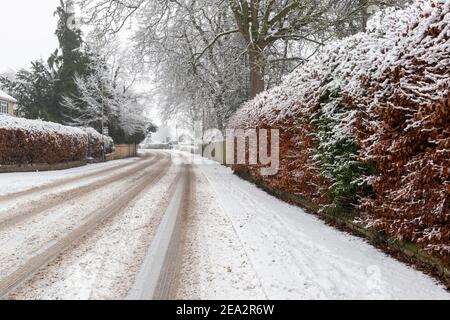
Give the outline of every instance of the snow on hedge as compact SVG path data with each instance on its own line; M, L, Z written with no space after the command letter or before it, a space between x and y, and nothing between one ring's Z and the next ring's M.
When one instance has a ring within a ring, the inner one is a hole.
M87 134L81 129L74 127L64 126L56 123L39 120L32 120L21 118L4 115L0 116L0 129L16 129L24 130L32 134L38 135L41 134L56 134L78 138L87 140Z
M448 259L450 254L450 200L449 187L450 147L449 103L450 67L450 0L419 0L405 9L380 12L372 18L367 31L327 45L310 61L286 77L281 85L265 92L242 106L229 120L229 127L238 128L273 127L281 130L281 169L276 177L261 177L255 167L235 166L236 170L250 171L257 179L262 180L274 188L300 195L323 207L331 213L338 213L358 207L368 213L367 221L374 227L379 228L400 239L416 242Z
M89 139L89 147L88 158L101 158L103 151L103 146L104 146L106 154L112 153L114 149L114 142L112 138L108 136L103 135L93 128L89 127L82 128L82 130L88 135Z
M402 63L400 57L405 48L420 45L412 49L411 54L427 55L431 63L437 63L444 68L448 68L447 60L436 61L436 56L429 48L434 44L426 42L440 41L439 49L444 52L450 52L449 32L449 0L428 1L422 0L404 10L396 11L392 9L380 12L369 21L368 32L360 33L342 40L334 42L326 46L308 62L286 77L281 85L262 93L253 100L245 103L235 115L229 120L229 126L255 126L259 119L265 119L269 125L287 117L294 116L299 112L315 106L318 98L322 97L325 92L338 90L344 92L349 96L363 96L366 92L363 80L368 77L377 78L387 69ZM426 35L428 28L436 28L436 17L447 11L444 18L439 18L442 30L438 38L434 39ZM430 89L430 94L421 98L440 99L444 93L440 89L434 92ZM430 84L426 88L448 84L447 78L443 77ZM332 110L333 106L327 105L324 110ZM351 117L345 121L351 123ZM439 9L434 9L439 4ZM416 25L417 29L411 30Z
M103 144L104 142L106 152L112 152L114 144L111 138L102 135L92 128L79 128L61 125L56 123L37 120L31 120L4 115L0 115L0 165L40 164L45 163L51 164L75 161L83 161L87 158L100 158L102 154Z

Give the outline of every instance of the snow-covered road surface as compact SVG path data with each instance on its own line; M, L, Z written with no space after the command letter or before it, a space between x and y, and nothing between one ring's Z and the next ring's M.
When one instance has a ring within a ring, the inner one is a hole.
M148 190L159 183L164 179L171 179L170 170L174 170L171 165L170 156L166 154L158 154L152 158L139 160L138 171L133 167L124 174L121 169L107 173L105 177L98 178L102 181L106 179L111 181L111 176L121 178L97 189L91 189L74 200L66 190L62 192L63 198L54 189L51 194L44 193L40 200L33 200L32 205L36 206L36 211L28 211L29 215L22 215L21 206L28 207L27 201L23 199L24 203L17 203L16 209L0 210L0 222L4 216L8 222L18 210L23 218L8 224L0 229L0 237L2 244L0 251L0 294L7 294L24 288L27 294L38 294L29 288L25 280L35 281L41 273L46 274L46 269L54 262L65 258L71 252L82 244L84 240L90 242L90 237L98 234L98 230L102 230L110 220L120 217L125 213L137 214L134 209L135 201L141 200ZM52 197L57 197L62 202L49 206L43 206L49 198L51 203ZM124 252L135 250L133 243L125 242L128 246ZM80 293L82 288L73 286L74 292ZM84 186L74 190L75 194L79 190L86 187ZM43 279L50 279L53 283L53 279L43 275ZM63 295L68 292L59 291L58 295ZM140 213L146 217L145 213L143 209ZM80 278L84 278L87 274L81 274ZM117 251L119 257L123 252ZM95 180L94 185L100 183ZM39 294L34 298L40 298ZM116 257L112 256L110 261Z
M235 176L230 170L208 161L189 166L190 188L184 189L176 188L188 167L172 160L187 159L185 154L154 151L139 159L131 159L55 172L4 174L0 176L0 297L18 299L125 299L141 280L143 268L152 252L155 239L161 239L160 232L174 201L180 201L173 190L190 190L181 198L189 204L180 207L181 227L177 229L177 251L168 255L176 272L171 273L169 297L184 299L393 299L450 299L450 294L431 278L387 256L362 240L336 230L298 208L285 204Z
M186 279L179 291L179 298L204 299L212 298L277 299L450 299L450 294L432 278L397 261L373 247L361 239L334 229L315 217L306 213L300 208L292 206L273 197L249 183L232 174L231 170L208 161L204 161L196 169L198 196L197 201L201 202L190 221L187 237L187 251L182 269Z

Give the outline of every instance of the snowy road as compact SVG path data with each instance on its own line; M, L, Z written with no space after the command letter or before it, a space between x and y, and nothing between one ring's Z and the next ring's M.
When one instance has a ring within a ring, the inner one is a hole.
M134 288L145 291L147 280L159 279L157 297L187 299L367 299L375 298L396 299L450 299L449 293L431 278L396 261L359 239L336 230L298 208L281 202L235 176L229 170L211 162L184 164L177 160L186 159L186 155L154 151L143 157L55 172L0 174L0 297L16 299L126 299ZM162 265L154 262L154 256L161 258ZM171 216L176 210L180 217Z

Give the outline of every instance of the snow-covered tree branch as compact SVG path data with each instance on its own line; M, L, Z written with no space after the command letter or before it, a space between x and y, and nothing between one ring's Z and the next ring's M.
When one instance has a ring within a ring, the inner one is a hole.
M90 75L82 77L78 75L74 78L78 93L77 95L63 97L63 106L65 110L67 118L72 120L70 124L86 127L93 127L101 131L102 126L107 127L111 130L120 130L124 132L126 136L132 136L136 134L145 132L145 128L148 121L144 115L144 106L138 94L131 90L129 84L124 84L119 77L120 66L111 70L103 59L97 58L92 68Z

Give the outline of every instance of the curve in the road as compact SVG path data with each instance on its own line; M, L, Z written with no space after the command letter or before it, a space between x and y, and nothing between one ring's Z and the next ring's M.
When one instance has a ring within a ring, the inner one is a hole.
M0 298L3 298L38 272L44 266L48 264L60 255L76 245L78 241L86 237L94 231L105 221L113 217L121 212L142 192L152 185L156 184L166 173L171 165L171 161L168 156L158 157L158 162L149 173L140 178L132 188L107 206L99 210L96 210L89 214L86 222L72 231L45 250L32 258L26 263L8 276L0 281Z
M110 172L130 167L136 164L136 161L143 160L150 158L154 158L157 154L148 154L141 158L134 161L123 164L114 165L106 168L89 173L77 175L77 176L66 178L62 178L55 181L40 186L34 187L20 191L7 194L0 196L0 203L2 202L14 200L23 197L28 197L33 194L42 192L48 190L53 189L66 184L77 182L87 179L94 178Z
M131 176L156 163L161 160L162 154L158 154L149 160L144 160L138 166L134 162L134 167L130 169L104 179L98 180L76 189L62 192L57 194L52 194L52 198L47 198L42 201L34 201L14 212L13 215L0 221L0 231L20 223L25 220L33 217L45 211L60 205L66 198L70 198L72 200L79 198L95 190Z

